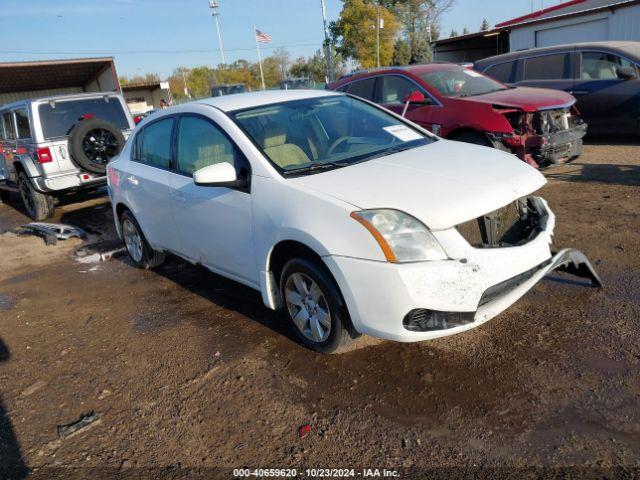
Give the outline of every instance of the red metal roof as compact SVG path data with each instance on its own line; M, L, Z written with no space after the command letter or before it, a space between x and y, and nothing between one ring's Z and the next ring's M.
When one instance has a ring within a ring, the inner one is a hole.
M525 15L500 23L495 25L496 28L506 27L515 24L521 23L527 21L536 19L551 12L563 9L577 4L583 3L587 0L572 0L553 6Z

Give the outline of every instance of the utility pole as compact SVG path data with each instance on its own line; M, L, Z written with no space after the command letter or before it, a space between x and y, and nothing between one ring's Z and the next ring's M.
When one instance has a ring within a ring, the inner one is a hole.
M327 83L333 81L333 66L331 50L330 40L326 14L325 0L321 0L321 5L325 38L325 53L327 64Z
M379 2L378 0L376 10L377 8L376 23L376 51L377 63L377 67L380 68L380 24L381 20L380 15L380 0Z
M223 46L221 36L220 26L219 19L220 13L217 11L220 6L218 0L209 0L209 6L211 10L211 15L215 18L219 47L221 56L222 64L226 64Z

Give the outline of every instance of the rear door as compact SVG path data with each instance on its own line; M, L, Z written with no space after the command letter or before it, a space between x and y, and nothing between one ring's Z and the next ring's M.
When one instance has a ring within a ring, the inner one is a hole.
M611 133L634 134L638 133L640 112L640 81L637 76L632 80L622 80L618 78L617 69L621 67L631 67L636 69L636 76L639 72L637 66L628 60L612 53L597 51L580 51L575 85L572 94L578 98L578 108L588 124L589 131L593 133Z
M520 78L516 82L518 86L525 86L563 90L569 92L573 91L574 85L574 58L572 50L555 53L522 58L522 71L518 74Z
M2 131L3 135L2 140L2 144L0 147L0 175L10 180L11 165L13 161L16 150L16 138L14 117L11 111L7 110L2 113Z
M127 172L123 174L123 189L126 193L131 208L147 240L155 250L175 250L177 246L172 219L171 210L169 180L169 172L173 165L172 152L172 138L175 121L174 117L170 116L161 118L154 122L147 125L135 135L132 158L128 165Z

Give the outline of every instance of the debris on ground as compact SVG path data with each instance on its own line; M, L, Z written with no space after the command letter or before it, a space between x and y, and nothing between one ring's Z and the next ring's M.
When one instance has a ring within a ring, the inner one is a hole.
M22 230L19 234L32 234L40 236L44 238L46 245L56 245L58 240L66 240L70 238L75 237L82 239L86 238L86 232L80 228L65 224L58 224L38 222L34 222L22 226Z
M117 256L125 252L126 250L122 242L118 239L113 241L102 242L95 244L86 246L76 251L76 260L80 263L86 264L103 262L108 261Z
M46 382L42 381L43 380L39 380L34 383L21 392L21 396L23 397L27 397L35 393L46 385Z
M310 434L311 432L311 425L307 424L305 424L298 429L298 433L300 438L304 438Z
M93 425L99 420L99 416L93 411L83 415L76 421L66 425L58 426L57 428L57 432L60 439L68 438L84 430Z

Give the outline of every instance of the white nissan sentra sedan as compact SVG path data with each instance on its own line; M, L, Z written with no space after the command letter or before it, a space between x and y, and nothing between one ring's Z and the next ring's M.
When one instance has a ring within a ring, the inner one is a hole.
M169 252L257 290L269 309L283 309L300 341L314 351L336 352L361 333L407 343L456 334L478 326L505 310L552 270L559 268L600 281L585 256L575 250L564 250L552 256L551 247L555 218L544 199L532 195L546 183L541 174L512 155L493 149L444 140L374 104L341 93L297 90L248 93L201 100L159 112L140 123L120 155L108 165L109 190L118 230L134 264L143 268L158 267Z

